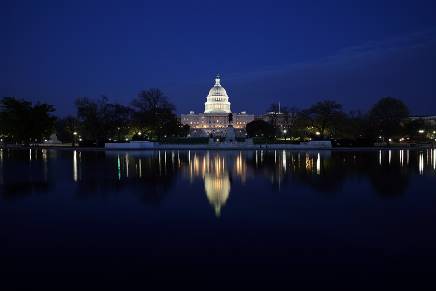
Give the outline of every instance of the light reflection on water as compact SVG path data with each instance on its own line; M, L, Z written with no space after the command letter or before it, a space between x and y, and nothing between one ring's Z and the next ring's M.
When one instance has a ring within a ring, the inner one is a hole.
M3 181L3 149L0 148L0 184L1 186L4 182Z
M78 150L58 152L54 150L42 150L28 149L28 160L32 166L27 177L21 173L23 179L34 180L38 171L42 173L42 180L49 184L53 178L52 169L61 158L71 154L72 181L77 184L96 183L114 180L123 183L155 177L163 177L162 183L170 185L172 180L177 177L192 184L201 181L205 196L214 210L216 216L219 217L232 195L232 185L236 182L248 187L258 178L265 179L280 192L284 184L299 182L315 187L317 191L336 191L347 178L352 175L367 176L379 193L390 192L383 184L397 183L396 179L403 180L407 188L407 179L415 173L419 175L435 175L436 167L436 149L415 151L407 150L387 150L360 152L311 151L307 152L267 150L251 151L188 151L106 152L83 152ZM10 178L5 176L5 164L11 165L16 157L5 158L5 151L9 152L12 150L0 150L0 185L8 184ZM410 163L410 156L416 156L416 163ZM395 188L395 196L404 190ZM97 166L98 170L89 170ZM41 169L37 167L41 161ZM104 167L99 166L103 162Z
M76 183L78 180L78 165L77 156L77 152L78 151L74 150L73 155L73 179Z
M434 148L432 157L433 165L433 170L436 170L436 149L435 150Z
M425 153L421 152L419 154L419 174L422 175L423 175L424 171L424 154Z
M436 150L328 151L136 151L120 152L52 150L0 150L0 217L2 261L21 279L28 275L23 270L45 270L49 277L62 269L70 276L85 267L88 274L104 271L117 278L123 272L141 272L141 280L155 274L163 274L162 281L190 267L193 272L188 274L196 279L212 278L216 282L216 273L221 278L239 279L242 269L247 270L246 282L258 277L274 280L283 273L288 283L289 275L301 271L304 284L314 278L320 278L330 271L324 279L348 277L356 273L345 286L351 286L363 278L391 272L394 280L412 267L418 273L431 272L434 265L436 237L432 230L436 225L436 196L433 190L436 180Z

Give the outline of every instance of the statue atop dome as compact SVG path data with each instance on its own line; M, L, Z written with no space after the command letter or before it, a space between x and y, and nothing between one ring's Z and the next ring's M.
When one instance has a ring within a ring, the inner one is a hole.
M220 74L217 74L215 80L215 86L221 86L220 83Z

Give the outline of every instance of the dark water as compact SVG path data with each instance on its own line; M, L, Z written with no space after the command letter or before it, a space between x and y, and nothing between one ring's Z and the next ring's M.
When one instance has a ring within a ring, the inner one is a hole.
M54 284L62 289L86 283L88 287L139 285L177 283L189 281L204 284L205 288L220 286L253 286L324 287L333 285L346 288L403 287L421 289L435 287L436 262L436 150L409 151L405 150L355 152L227 151L93 152L42 150L0 150L0 256L3 282L30 287L46 283Z

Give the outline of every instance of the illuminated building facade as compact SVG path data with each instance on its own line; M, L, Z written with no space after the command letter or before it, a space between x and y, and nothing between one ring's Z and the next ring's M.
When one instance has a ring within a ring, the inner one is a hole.
M210 135L217 136L223 136L227 127L231 124L235 129L237 135L241 136L245 135L245 130L246 124L254 120L254 115L248 114L244 111L237 113L232 113L228 94L224 87L222 87L219 74L215 79L215 85L209 90L209 94L206 98L204 113L195 113L192 111L188 114L181 114L181 123L184 124L189 125L191 129L191 135L196 136L206 136Z

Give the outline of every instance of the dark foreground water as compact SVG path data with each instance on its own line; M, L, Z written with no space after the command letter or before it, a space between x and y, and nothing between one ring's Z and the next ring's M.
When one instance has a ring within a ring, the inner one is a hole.
M436 150L411 151L405 150L356 152L238 151L209 151L110 152L35 150L0 150L0 245L1 283L32 287L50 284L61 290L74 286L77 290L84 286L99 289L116 286L120 290L130 290L133 285L145 287L155 284L182 284L188 281L199 284L207 290L213 287L286 286L290 288L340 286L349 290L408 287L416 290L435 287L436 261Z

